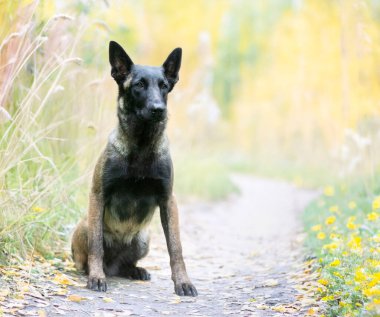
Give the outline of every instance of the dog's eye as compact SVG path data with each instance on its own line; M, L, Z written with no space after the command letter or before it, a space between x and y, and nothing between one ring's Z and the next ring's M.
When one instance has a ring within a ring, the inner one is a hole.
M159 86L160 86L161 89L168 89L168 85L164 82L160 82Z
M142 81L138 81L135 85L135 87L139 88L140 89L144 88L145 86L143 82Z

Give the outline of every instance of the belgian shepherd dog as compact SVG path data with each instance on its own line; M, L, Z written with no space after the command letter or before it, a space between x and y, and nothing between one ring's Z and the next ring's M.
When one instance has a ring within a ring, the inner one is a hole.
M117 276L141 280L150 280L150 275L146 269L137 266L137 262L148 254L149 247L149 236L147 228L157 207L159 207L162 226L164 231L168 249L175 293L181 296L197 296L197 291L189 279L183 258L180 237L177 203L173 194L173 170L168 141L165 132L167 120L167 97L179 79L178 75L181 64L182 52L181 48L175 48L160 67L136 65L118 43L111 41L109 45L109 59L111 66L111 74L118 86L118 97L117 108L118 124L110 134L108 142L97 163L93 175L87 217L78 223L72 238L72 252L77 270L85 270L88 274L87 288L102 291L107 291L106 276Z

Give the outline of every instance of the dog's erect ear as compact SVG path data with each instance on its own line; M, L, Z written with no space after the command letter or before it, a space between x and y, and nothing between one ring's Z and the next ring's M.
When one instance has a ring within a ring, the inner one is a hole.
M123 82L126 78L131 69L133 63L131 59L120 45L114 41L110 41L109 46L109 60L112 68L111 71L111 75L115 80L119 84Z
M182 49L180 48L175 48L169 55L163 65L164 72L170 84L170 88L169 90L170 92L178 80L179 79L178 74L181 65L182 53Z

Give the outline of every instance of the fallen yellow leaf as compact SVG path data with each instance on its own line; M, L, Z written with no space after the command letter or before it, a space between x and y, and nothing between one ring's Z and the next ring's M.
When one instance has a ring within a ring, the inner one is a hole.
M67 295L68 291L67 289L60 289L53 294L57 295L61 295L59 296Z
M79 295L71 294L73 295L70 295L66 298L70 301L75 302L79 302L86 299L86 298L83 297Z
M314 316L316 312L315 311L313 308L311 308L307 311L307 315L313 316L313 314Z
M274 306L276 307L272 307L273 312L274 311L281 312L281 313L286 312L286 308L282 306Z
M105 297L103 299L104 302L109 303L113 302L115 301L111 298Z
M54 283L62 285L76 285L76 283L67 276L63 274L58 274L54 277L53 281Z

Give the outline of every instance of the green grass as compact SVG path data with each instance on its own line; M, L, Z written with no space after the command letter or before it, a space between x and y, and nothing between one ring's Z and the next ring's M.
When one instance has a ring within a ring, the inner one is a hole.
M21 9L13 15L15 26L18 18L25 24L22 32L10 34L1 43L6 49L9 44L14 50L4 50L5 57L2 61L0 76L2 85L9 88L3 107L10 114L10 118L0 124L0 262L6 263L15 258L19 259L31 253L50 255L63 252L72 226L83 211L80 203L84 197L83 183L87 170L79 167L76 157L78 150L78 143L69 141L72 136L78 134L79 117L75 115L78 111L78 105L71 102L76 90L71 71L78 71L75 49L80 35L73 34L71 40L72 45L63 49L58 53L46 53L46 45L51 45L48 41L56 36L54 26L66 17L54 17L36 29L33 14L21 15L25 12ZM7 54L11 53L15 64L7 64Z
M175 193L181 196L194 197L209 200L219 200L224 198L233 193L237 193L238 190L229 177L231 171L226 164L222 157L218 155L213 155L209 153L196 151L195 153L188 153L174 156L175 177L174 182Z
M26 123L23 115L16 116L16 120L0 126L0 151L1 155L0 164L2 168L0 175L0 262L5 263L13 257L24 257L30 253L37 253L48 255L58 252L63 253L64 249L73 221L77 220L82 211L79 205L85 195L79 176L79 169L72 153L68 151L63 155L55 141L49 139L45 123L42 123L43 127L35 123L24 130ZM28 115L30 110L24 109Z
M228 168L234 172L254 174L254 175L289 181L300 187L315 188L328 182L332 175L331 167L326 166L322 164L312 164L304 160L297 160L285 159L280 155L275 156L271 155L266 156L262 154L256 154L258 155L244 156L232 155L227 161Z
M6 108L12 118L0 124L0 263L8 263L12 258L20 259L34 253L50 256L66 251L71 232L75 224L87 209L87 195L91 180L92 168L113 126L111 118L115 116L115 101L108 88L101 85L88 85L96 75L96 71L90 68L86 70L86 77L81 71L81 67L75 63L75 45L80 37L73 34L72 45L57 58L55 51L51 57L38 50L42 44L32 42L31 47L27 47L29 41L23 38L19 39L30 54L16 56L18 63L25 65L32 63L34 72L24 67L17 68L13 74L6 74L3 79L11 88ZM230 180L224 165L216 157L210 158L208 153L196 154L183 154L175 161L176 171L176 188L181 196L194 196L203 199L220 199L237 190ZM28 38L33 38L40 34L35 34L36 30L28 28Z
M304 213L304 220L307 237L306 244L310 251L317 257L320 275L320 288L317 296L327 303L326 316L376 316L380 314L379 308L380 294L380 218L380 202L377 198L380 194L379 187L373 184L369 185L362 181L357 181L351 184L341 184L327 187L323 195L307 207Z

